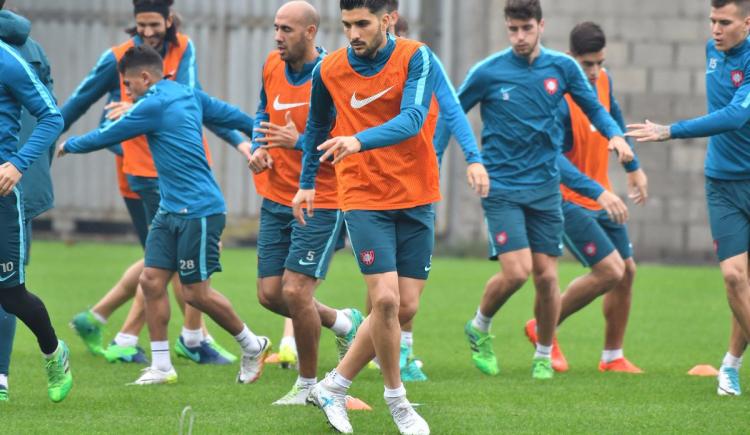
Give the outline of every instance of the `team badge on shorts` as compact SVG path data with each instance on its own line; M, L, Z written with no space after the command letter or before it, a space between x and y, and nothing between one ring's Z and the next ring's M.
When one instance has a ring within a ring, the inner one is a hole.
M589 243L585 245L584 250L585 254L590 257L594 257L597 253L597 247L595 243L593 242L589 242Z
M555 78L549 78L544 81L544 85L545 89L549 95L554 95L558 92L559 86L558 80Z
M735 87L740 87L744 80L744 72L741 70L733 70L731 73L731 78L732 82Z
M360 252L360 259L363 264L367 266L371 266L374 263L375 259L375 254L374 250L365 250Z
M495 239L498 244L502 246L506 244L508 241L508 237L506 232L502 230L502 232L496 234Z

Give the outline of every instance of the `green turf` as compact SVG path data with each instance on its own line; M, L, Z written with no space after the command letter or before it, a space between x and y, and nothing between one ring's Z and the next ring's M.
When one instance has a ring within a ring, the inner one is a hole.
M626 349L628 357L647 371L643 376L600 374L596 369L603 338L601 305L597 302L573 317L560 329L559 339L570 361L571 371L548 382L534 382L530 377L532 350L521 329L530 316L533 292L529 285L517 294L495 318L493 329L502 374L490 379L473 368L462 332L464 323L475 311L485 280L498 269L496 264L484 261L437 258L434 264L415 327L415 350L424 363L430 382L407 386L410 396L436 433L748 433L750 397L720 398L715 394L715 379L686 376L686 372L696 363L718 364L726 348L730 317L717 268L640 267ZM138 248L119 245L35 243L28 275L29 287L44 299L60 336L70 344L75 385L66 402L54 405L47 400L43 365L32 335L20 324L11 367L10 387L11 403L0 404L0 433L177 433L180 411L189 404L195 412L194 433L330 433L320 412L312 407L278 409L269 404L290 389L296 374L270 365L257 385L234 385L237 367L200 367L174 359L180 377L178 385L154 388L125 386L137 378L139 366L111 365L90 355L66 324L76 312L92 304L118 278L126 265L139 257ZM255 332L279 339L282 321L259 306L255 294L255 251L227 249L222 256L225 272L215 275L214 286L224 292ZM382 398L382 383L377 372L364 371L356 381L351 392L374 406L374 412L352 412L352 423L357 433L396 433ZM363 306L363 283L349 252L336 257L327 282L319 289L320 300L335 306ZM319 376L335 365L335 350L332 333L323 331ZM560 267L562 285L585 270L570 262ZM231 337L211 325L216 338L229 349L237 349ZM105 339L111 339L126 313L120 310L112 319ZM171 327L173 340L180 326L181 315L175 314ZM145 332L140 341L148 349ZM743 377L745 386L750 388L750 379Z

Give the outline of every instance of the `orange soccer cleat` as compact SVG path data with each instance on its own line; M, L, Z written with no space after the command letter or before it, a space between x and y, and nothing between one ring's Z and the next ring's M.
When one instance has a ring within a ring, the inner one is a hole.
M600 361L599 366L599 372L615 372L636 374L640 374L644 373L643 370L636 366L628 360L623 357L614 360L608 363Z
M569 370L569 366L567 361L561 350L558 342L556 336L553 339L551 358L553 369L557 372L565 372ZM531 318L525 325L525 334L535 347L538 341L536 330L536 319Z

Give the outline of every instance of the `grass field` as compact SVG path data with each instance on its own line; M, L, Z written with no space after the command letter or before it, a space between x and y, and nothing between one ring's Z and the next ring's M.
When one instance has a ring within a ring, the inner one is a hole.
M529 377L532 348L521 331L531 312L533 290L529 284L494 318L493 331L502 374L487 378L472 366L462 330L464 322L473 314L486 278L496 271L497 265L488 261L438 258L435 262L415 327L415 351L423 360L430 382L407 385L410 400L421 404L419 409L435 433L744 433L750 432L750 397L720 398L715 393L715 379L686 376L686 372L696 363L718 364L726 349L729 326L729 312L717 268L641 266L637 277L633 311L626 343L626 355L647 371L641 376L598 373L597 364L603 340L601 306L598 301L573 317L560 329L559 337L572 369L550 382L535 382ZM76 312L92 304L118 278L125 265L139 257L139 248L122 245L35 243L28 275L28 287L44 298L60 336L70 344L75 385L66 402L55 405L47 400L44 373L35 340L25 327L19 325L11 367L10 387L11 401L0 406L0 433L177 433L180 411L189 404L195 412L194 433L330 433L322 415L316 408L275 408L269 404L289 390L297 374L270 365L257 385L235 385L236 367L199 367L183 360L174 360L180 378L178 385L148 388L125 386L136 379L141 366L111 365L90 355L66 324ZM255 252L250 250L227 249L222 257L225 272L215 275L214 286L226 293L253 330L278 342L282 321L259 306L255 294ZM350 414L357 433L396 433L382 398L382 383L378 373L366 370L356 380L351 392L374 406L374 411ZM363 306L363 282L348 251L335 258L327 282L318 290L320 299L334 306ZM323 331L319 377L335 365L335 353L331 332ZM584 271L578 264L562 263L560 270L562 286ZM126 313L123 309L111 318L106 339L112 338ZM215 337L229 349L237 349L231 337L212 325ZM174 341L182 318L174 309L170 332ZM140 343L148 350L145 330ZM747 374L743 385L750 386Z

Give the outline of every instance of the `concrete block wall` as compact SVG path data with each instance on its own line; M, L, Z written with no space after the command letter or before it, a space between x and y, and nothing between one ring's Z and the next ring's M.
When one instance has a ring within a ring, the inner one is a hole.
M569 31L576 23L589 20L601 24L608 36L607 66L613 78L616 97L624 110L627 122L639 122L645 119L666 123L685 118L699 116L706 112L704 75L705 71L705 44L710 35L709 22L710 2L706 0L542 0L546 24L543 41L546 46L561 50L567 49ZM630 230L637 257L642 260L668 262L708 262L714 260L713 246L709 230L704 199L703 164L707 140L692 140L637 145L637 151L650 182L650 199L644 208L630 204L631 215ZM492 53L508 46L502 14L505 0L463 0L460 8L453 8L452 27L442 29L442 39L436 42L436 51L443 56L446 52L451 59L442 59L450 68L455 83L460 84L471 65ZM447 224L449 242L458 246L485 236L481 214L472 209L477 202L463 186L454 186L452 194L461 196L447 198L462 212ZM624 171L614 161L611 165L611 176L616 193L627 197ZM452 177L460 176L464 166L456 147L452 147ZM476 131L481 128L477 115L472 115Z

